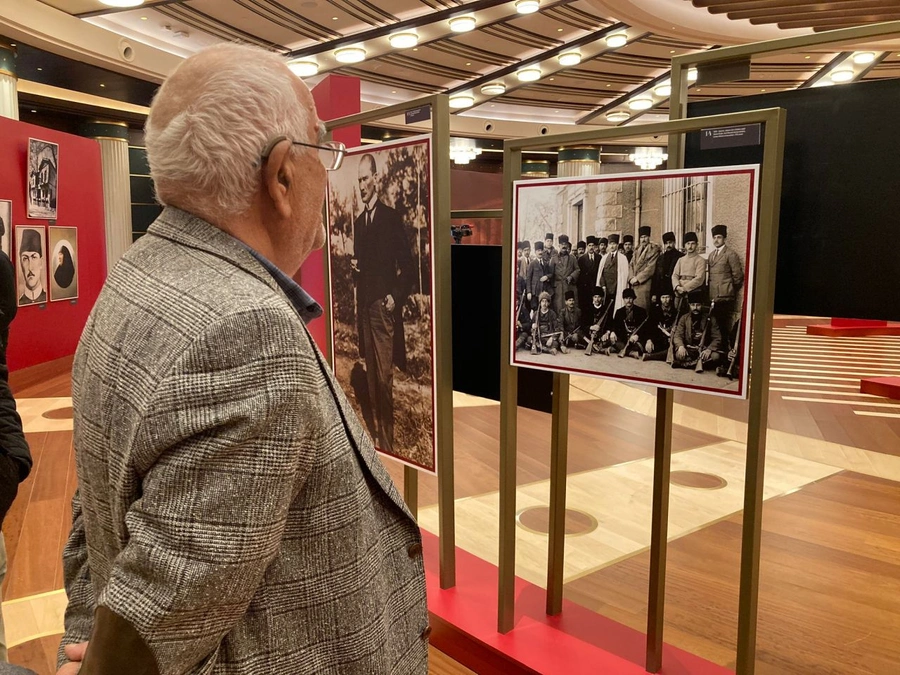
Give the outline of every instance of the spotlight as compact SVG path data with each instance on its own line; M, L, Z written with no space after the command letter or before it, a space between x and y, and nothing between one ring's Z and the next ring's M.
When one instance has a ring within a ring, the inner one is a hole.
M614 111L606 114L606 119L611 122L621 122L626 120L630 118L630 114L624 111Z
M400 32L390 35L388 39L391 46L396 49L404 49L414 47L418 44L418 36L415 32L409 31Z
M489 83L481 87L481 93L486 95L493 96L501 95L506 92L506 87L504 83L500 82L492 82L494 83Z
M100 0L101 4L103 4L108 6L120 8L135 7L142 5L144 2L144 0Z
M671 95L671 85L670 81L666 81L654 88L654 94L665 99Z
M647 110L653 106L653 101L648 97L639 97L633 99L628 102L628 106L631 110L640 111Z
M297 76L302 78L314 76L318 74L319 68L318 64L314 61L306 60L298 60L290 62L287 64L290 70Z
M539 80L541 76L541 72L539 68L535 67L528 67L518 70L516 73L517 78L521 81L528 82Z
M627 44L628 40L627 34L623 33L617 33L606 38L606 43L609 48L618 48L623 46Z
M449 102L449 107L457 109L471 107L474 103L474 97L470 94L463 94L450 97Z
M853 62L858 65L865 65L873 62L876 56L874 52L861 52L853 55Z
M476 24L476 19L472 16L461 16L450 19L449 22L450 29L454 32L461 33L470 31L474 29Z
M334 56L337 61L341 63L357 63L363 61L366 56L366 51L362 47L345 47L335 50Z
M515 4L516 9L519 14L530 14L536 12L540 9L540 4L539 0L518 0Z
M564 52L558 56L558 61L561 66L573 66L579 64L582 58L580 52L576 51L572 51L568 52Z
M829 76L832 81L836 83L843 83L848 82L854 79L855 75L853 70L847 69L839 69L831 72Z

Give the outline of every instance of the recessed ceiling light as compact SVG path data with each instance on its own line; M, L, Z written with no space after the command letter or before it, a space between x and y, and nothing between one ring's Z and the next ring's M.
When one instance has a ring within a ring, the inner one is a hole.
M853 80L855 75L853 71L849 69L839 69L831 72L829 77L833 82L837 83L841 83L848 82Z
M31 109L30 113L37 113L37 110L35 109Z
M471 107L474 103L474 97L470 94L463 94L450 97L449 102L449 107L457 109Z
M494 96L503 94L506 90L505 84L501 82L492 82L494 83L489 83L481 87L481 93L487 95Z
M37 71L41 71L44 69L41 67L37 67Z
M140 19L143 21L147 21L148 19L149 18L145 16L141 16Z
M671 96L671 82L668 79L653 89L655 95L665 98Z
M766 92L766 89L762 89L759 91L763 92Z
M624 121L630 118L630 114L624 111L615 111L606 114L606 120L613 122L619 122Z
M135 7L143 4L145 0L100 0L101 4L113 7L123 8L130 7Z
M466 65L467 66L471 66L471 62L466 62L465 66Z
M553 81L556 79L553 77L548 78L549 81Z
M647 110L653 106L653 101L648 97L637 97L628 101L628 107L633 110L638 111Z
M476 22L475 17L466 15L468 16L461 16L450 19L449 24L451 30L458 33L471 31L475 28Z
M558 61L561 66L573 66L579 64L582 58L579 51L570 51L562 53L558 57Z
M296 60L287 63L290 70L296 75L301 78L310 77L318 74L319 68L317 62L310 60Z
M557 28L557 32L562 32L565 30L562 28Z
M105 84L104 83L100 83L99 85L101 88L105 88Z
M536 12L540 9L540 4L539 0L517 0L515 4L516 9L519 14L530 14Z
M624 46L628 41L627 34L623 33L617 33L606 38L606 43L609 48L616 48Z
M404 31L390 35L388 39L391 46L396 49L405 49L415 47L418 43L418 35L413 31Z
M853 61L855 64L862 65L871 63L875 60L875 56L876 56L874 52L861 52L853 55Z
M541 72L539 68L535 67L528 67L518 70L516 73L517 78L521 81L528 82L539 80L541 76Z
M803 58L807 59L810 59L811 57L812 56L808 55Z
M332 19L333 21L337 21L340 19L337 16L333 16Z
M341 63L357 63L363 61L366 56L366 52L362 47L354 46L349 47L343 47L336 50L335 49L334 56L337 61Z
M687 80L690 82L695 82L698 78L698 72L696 68L689 68L687 74Z
M670 50L669 54L675 54L676 52L676 50Z

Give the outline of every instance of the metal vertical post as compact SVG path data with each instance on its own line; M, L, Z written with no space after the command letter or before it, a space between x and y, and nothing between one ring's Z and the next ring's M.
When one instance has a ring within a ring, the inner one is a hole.
M546 613L550 615L558 615L562 610L564 570L567 460L570 375L555 373L553 376L551 444L550 490Z
M500 429L499 522L498 597L498 632L507 633L513 628L515 608L516 507L517 410L517 368L510 365L511 357L512 326L514 285L513 254L515 247L512 219L512 200L513 182L519 178L521 170L521 149L507 147L506 140L504 151L504 198L502 270L501 329Z
M750 364L748 430L742 537L736 675L752 675L755 670L760 548L763 508L763 497L768 409L769 371L771 356L775 277L777 253L786 111L777 110L774 121L765 124L763 165L761 175L759 226L757 242L755 295L753 302L753 322Z

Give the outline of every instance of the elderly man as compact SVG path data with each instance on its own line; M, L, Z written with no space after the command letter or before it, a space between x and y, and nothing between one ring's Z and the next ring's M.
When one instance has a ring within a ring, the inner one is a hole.
M158 90L146 124L146 143L151 173L165 210L112 270L85 327L73 366L74 446L79 488L73 500L73 527L63 554L68 601L59 673L76 673L83 652L81 675L118 674L267 675L271 673L426 673L429 634L420 533L305 325L323 311L291 278L308 254L326 241L321 214L327 171L341 164L343 146L323 142L311 94L275 54L244 46L221 45L186 59Z
M642 225L639 229L639 244L631 259L632 273L629 283L636 293L636 304L649 312L651 305L651 289L655 275L657 262L661 253L660 247L656 244L650 242L651 227Z

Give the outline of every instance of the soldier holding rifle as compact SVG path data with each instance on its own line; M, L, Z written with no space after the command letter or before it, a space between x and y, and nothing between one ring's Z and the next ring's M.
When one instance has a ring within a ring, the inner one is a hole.
M721 360L722 335L716 321L704 307L702 290L694 290L688 296L690 311L679 318L672 337L673 353L674 358L672 368L688 368L695 367L698 372L716 367Z

